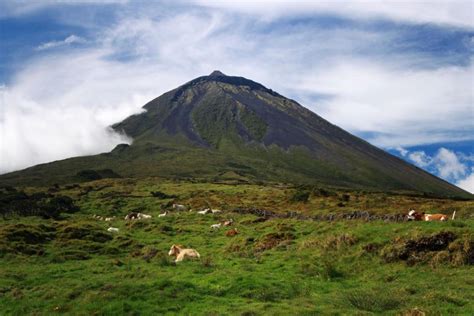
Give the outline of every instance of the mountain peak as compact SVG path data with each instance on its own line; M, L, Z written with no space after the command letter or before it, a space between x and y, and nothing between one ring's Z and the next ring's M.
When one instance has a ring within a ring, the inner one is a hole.
M211 77L226 76L225 74L218 70L214 70L209 76Z

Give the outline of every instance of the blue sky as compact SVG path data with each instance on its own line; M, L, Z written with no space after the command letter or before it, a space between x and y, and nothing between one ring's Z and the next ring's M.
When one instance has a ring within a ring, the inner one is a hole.
M329 2L243 1L221 2L200 0L183 2L163 1L148 2L119 0L97 1L6 1L0 2L0 88L2 107L0 114L0 172L6 172L53 160L107 151L127 139L108 130L107 126L141 110L141 106L151 99L193 78L218 69L227 74L245 76L261 83L299 102L335 124L402 158L474 193L474 85L473 60L474 46L473 3L469 1L395 2L345 1Z

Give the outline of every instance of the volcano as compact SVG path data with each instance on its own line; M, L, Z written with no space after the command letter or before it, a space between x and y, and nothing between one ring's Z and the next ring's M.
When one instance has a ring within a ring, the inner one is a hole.
M199 179L205 181L273 182L296 184L305 184L367 190L411 192L443 196L472 197L469 193L410 164L380 149L334 125L297 103L254 81L241 77L224 75L221 71L214 71L210 75L199 77L162 95L146 104L142 113L131 116L111 127L116 131L127 135L133 139L132 145L120 144L111 152L98 155L72 158L32 167L0 176L0 184L31 184L62 183L79 181L87 174L97 177L117 176L137 178L156 177L179 179Z

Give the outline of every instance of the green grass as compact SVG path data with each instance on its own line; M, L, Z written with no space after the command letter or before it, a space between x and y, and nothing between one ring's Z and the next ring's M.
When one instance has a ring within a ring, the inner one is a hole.
M54 313L80 315L150 315L163 314L224 315L247 315L382 314L395 315L417 308L430 315L472 315L474 311L474 270L471 266L448 260L419 262L412 266L401 260L387 263L380 254L382 250L407 240L431 235L443 231L451 231L457 235L460 244L473 240L474 222L472 215L473 202L423 199L414 197L348 192L336 192L327 198L311 194L306 203L291 201L296 189L276 186L236 185L174 182L151 179L136 182L125 178L92 182L68 189L60 188L58 194L72 196L82 209L79 213L65 215L63 220L56 221L30 217L5 219L0 224L0 315L49 315ZM373 212L404 210L407 204L424 210L457 209L459 218L456 222L437 223L409 222L397 223L350 221L321 222L290 219L272 219L262 222L253 222L258 217L227 212L204 216L191 212L174 213L164 218L156 217L169 200L152 197L151 191L177 195L176 201L197 208L207 206L228 210L235 206L255 206L282 212L292 209L307 214L343 211L337 205L342 199L349 209L369 203ZM167 254L171 244L179 244L198 249L202 260L188 261L175 265ZM209 225L232 217L240 234L232 238L224 236L226 229L212 230ZM153 215L153 219L129 224L122 220L124 214L136 208ZM106 232L109 223L93 220L92 214L119 216L111 225L121 230L116 235ZM34 237L17 235L12 227L20 227L34 233ZM29 247L41 250L35 254L22 252ZM367 250L371 243L381 247L374 251ZM83 195L86 186L93 188ZM327 207L319 207L323 201Z

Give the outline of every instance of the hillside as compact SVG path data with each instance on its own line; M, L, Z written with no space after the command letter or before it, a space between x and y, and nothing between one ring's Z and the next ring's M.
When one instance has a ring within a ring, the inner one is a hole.
M381 191L397 191L421 193L443 196L472 197L470 194L444 181L377 148L330 123L294 101L286 98L256 82L240 77L227 76L215 70L211 75L197 78L153 100L144 106L145 112L132 116L112 126L116 131L124 133L133 138L133 145L120 144L111 152L93 156L73 158L41 165L0 176L0 183L13 185L65 183L115 176L139 178L153 176L169 178L196 179L216 181L229 180L245 182L278 182L363 189ZM91 170L99 174L88 178Z
M28 204L33 200L64 200L67 196L76 208L63 208L52 219L40 214L33 216L23 208L24 192L0 189L0 202L16 197L17 208L0 208L7 211L0 218L0 315L50 315L55 314L78 315L474 315L474 272L474 201L458 201L376 193L324 190L309 192L304 200L298 190L278 185L231 185L151 179L104 179L76 185L54 186L54 192L49 188L27 188ZM456 220L445 222L406 222L399 215L410 207L430 213L439 212L450 215L457 210ZM174 243L197 249L201 256L200 260L188 260L175 264L167 252ZM125 215L138 210L153 217L145 220L124 221ZM171 208L172 203L181 203L195 210L178 212ZM196 213L206 207L221 209L220 213L203 215ZM214 229L210 226L231 219L235 220L231 226ZM239 233L233 237L226 236L229 229L237 229ZM99 220L94 214L113 219L109 221ZM108 232L110 226L117 228L119 232Z

